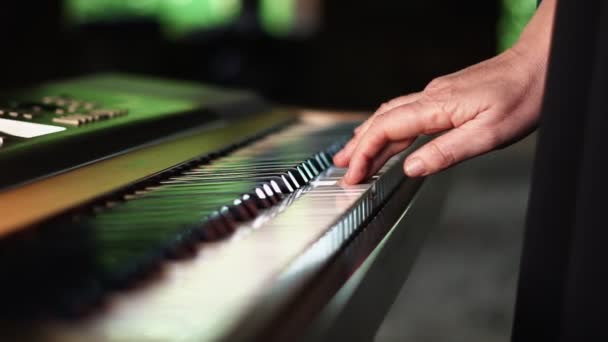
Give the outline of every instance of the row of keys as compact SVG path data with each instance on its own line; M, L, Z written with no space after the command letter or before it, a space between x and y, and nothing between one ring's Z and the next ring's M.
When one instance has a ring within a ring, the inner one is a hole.
M55 117L51 120L56 123L73 126L79 126L85 124L114 118L126 115L128 114L128 110L124 109L98 109L86 114L74 114L57 117Z
M23 118L30 119L37 115L48 113L53 113L57 115L62 115L70 113L85 112L89 112L97 108L96 104L92 102L79 101L73 100L52 100L57 98L55 97L46 97L41 101L13 101L9 103L8 109L3 110L5 113L12 114L13 117L20 117L16 114L20 113L27 114L22 116Z
M249 175L245 176L253 185L248 191L234 192L234 199L220 206L204 219L201 224L197 224L180 236L179 240L183 242L188 241L193 242L198 240L211 241L222 239L234 232L239 224L255 219L263 211L269 209L282 202L285 197L291 194L302 190L321 174L333 165L332 160L333 155L343 146L343 142L336 142L326 149L288 168L268 166L266 170L258 170L260 177ZM191 182L198 180L202 178L211 183L216 182L226 184L232 182L241 182L238 169L233 168L232 173L224 172L214 175L214 171L208 172L196 169L185 172L181 175L162 182L157 186L148 187L144 190L125 195L123 199L128 201L140 199L147 200L165 196L170 192L179 198L181 194L187 193ZM256 171L250 164L244 168ZM171 250L171 254L176 255L180 252L176 250ZM113 207L117 203L111 202L108 208ZM201 189L196 193L204 194L205 190Z
M356 198L370 187L350 187L343 189L335 184L344 172L331 167L331 157L342 144L335 141L351 136L352 127L320 133L320 128L299 125L289 127L266 137L244 140L228 150L222 150L181 165L157 178L146 180L125 191L116 194L92 208L94 212L84 212L78 217L51 227L52 238L43 240L45 244L72 245L80 242L83 236L87 239L84 248L93 250L95 265L86 269L86 285L73 285L78 288L91 287L90 292L74 291L75 295L66 305L77 308L86 307L88 302L114 289L127 285L138 277L158 268L158 262L168 256L183 256L201 247L198 240L203 239L204 264L208 264L207 253L216 253L223 244L209 241L230 237L230 242L239 241L248 234L247 242L259 235L268 237L267 242L257 243L256 253L250 247L239 265L253 268L257 275L259 264L271 259L277 263L263 271L277 275L275 266L280 265L282 269L295 254L313 245L303 240L317 240L327 228L355 202ZM369 206L347 219L349 227L336 229L341 236L372 212ZM223 282L214 277L206 277L208 281ZM231 274L224 268L220 274ZM123 197L126 191L134 196ZM202 303L212 303L205 298Z
M88 113L95 110L98 107L96 103L92 102L76 100L66 96L46 96L40 101L11 101L6 108L0 108L0 116L7 116L9 117L30 120L34 119L36 116L48 113L53 113L59 115L82 113Z
M307 189L314 180L332 165L332 158L352 132L352 126L336 127L326 131L314 125L301 124L293 126L263 138L242 149L240 144L231 149L176 169L176 175L160 180L151 180L149 184L139 189L135 189L94 207L94 219L86 220L88 227L96 231L98 244L106 251L120 250L121 256L115 260L117 267L146 255L165 255L174 256L187 255L199 241L217 241L231 236L243 223L255 221L271 208L282 206L285 200Z
M208 172L204 170L193 170L185 172L182 176L161 183L161 186L167 186L179 189L180 186L188 187L190 182L202 179L211 182L215 181L220 183L239 182L242 177L256 184L250 191L240 195L236 195L233 201L222 206L211 214L199 224L195 225L180 236L180 241L187 245L187 241L193 242L199 239L206 241L212 241L225 238L234 232L241 223L256 219L261 212L281 203L285 196L300 191L306 187L322 173L333 165L332 159L334 154L343 147L344 141L340 141L333 144L324 150L293 165L289 168L270 164L257 171L261 178L250 175L253 165L243 165L243 170L233 169L234 173L229 173L228 169L220 174L216 174L216 170ZM171 253L179 254L179 250Z
M41 101L15 101L10 103L8 107L0 109L0 117L4 116L17 119L31 120L35 119L39 116L49 113L56 114L51 120L55 123L70 126L78 126L103 120L111 119L128 114L127 109L99 109L97 104L94 102L78 100L66 95L60 96L44 96Z
M290 169L280 172L255 186L251 191L236 198L231 204L225 205L207 217L206 222L200 227L193 227L190 233L204 240L214 240L223 238L235 230L240 223L255 219L261 211L274 206L282 201L285 196L295 192L307 186L323 172L333 165L332 160L333 155L341 148L343 144L337 143L325 151L320 152ZM187 172L183 176L191 174Z

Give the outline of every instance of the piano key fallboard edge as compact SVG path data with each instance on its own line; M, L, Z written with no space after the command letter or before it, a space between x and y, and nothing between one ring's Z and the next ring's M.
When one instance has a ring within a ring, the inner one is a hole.
M85 206L105 194L109 194L181 164L205 154L225 148L235 141L232 137L239 136L250 137L272 128L289 123L297 118L297 113L288 109L276 109L233 122L221 127L210 130L204 127L197 133L165 143L147 146L129 153L95 163L0 193L0 212L2 216L0 223L0 237L6 236L78 207Z

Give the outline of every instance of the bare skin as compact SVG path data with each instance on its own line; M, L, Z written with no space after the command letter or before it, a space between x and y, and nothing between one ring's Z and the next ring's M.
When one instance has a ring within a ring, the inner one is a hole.
M334 158L335 165L349 169L343 180L347 184L356 184L376 173L389 158L410 146L418 136L438 133L442 134L412 153L404 162L404 172L411 177L426 176L450 167L462 161L488 152L522 138L534 129L538 123L546 73L556 0L544 0L518 41L512 48L493 58L455 73L435 79L421 92L402 96L385 103L365 122L356 129L354 137Z

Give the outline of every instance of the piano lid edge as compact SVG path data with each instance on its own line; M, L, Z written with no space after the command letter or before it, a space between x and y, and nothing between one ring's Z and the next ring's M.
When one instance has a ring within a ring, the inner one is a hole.
M206 130L159 144L148 146L74 169L15 188L0 192L0 212L3 216L0 222L0 238L24 229L77 207L84 205L97 198L144 179L152 175L204 154L216 151L235 142L225 137L255 134L295 119L298 114L284 109L276 109L271 111L258 114L211 131Z

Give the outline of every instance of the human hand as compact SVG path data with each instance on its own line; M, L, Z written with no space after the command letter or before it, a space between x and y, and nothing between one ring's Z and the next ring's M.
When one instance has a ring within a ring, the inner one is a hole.
M498 56L458 72L433 80L423 91L394 99L381 106L369 119L356 129L354 137L333 159L337 166L350 168L342 181L348 184L355 184L376 173L389 158L410 146L419 135L444 133L411 154L404 163L405 173L412 177L425 176L442 170L462 161L505 145L524 136L534 128L539 118L546 73L556 0L544 0L514 47Z
M343 180L349 184L355 184L376 173L389 158L411 145L418 135L445 132L410 155L404 163L405 173L412 177L429 175L472 157L487 152L523 136L530 132L538 120L544 83L544 70L534 70L536 66L515 50L509 50L501 55L456 73L436 79L427 86L424 91L397 98L381 106L372 117L356 129L354 138L335 156L334 161L337 166L350 168Z

